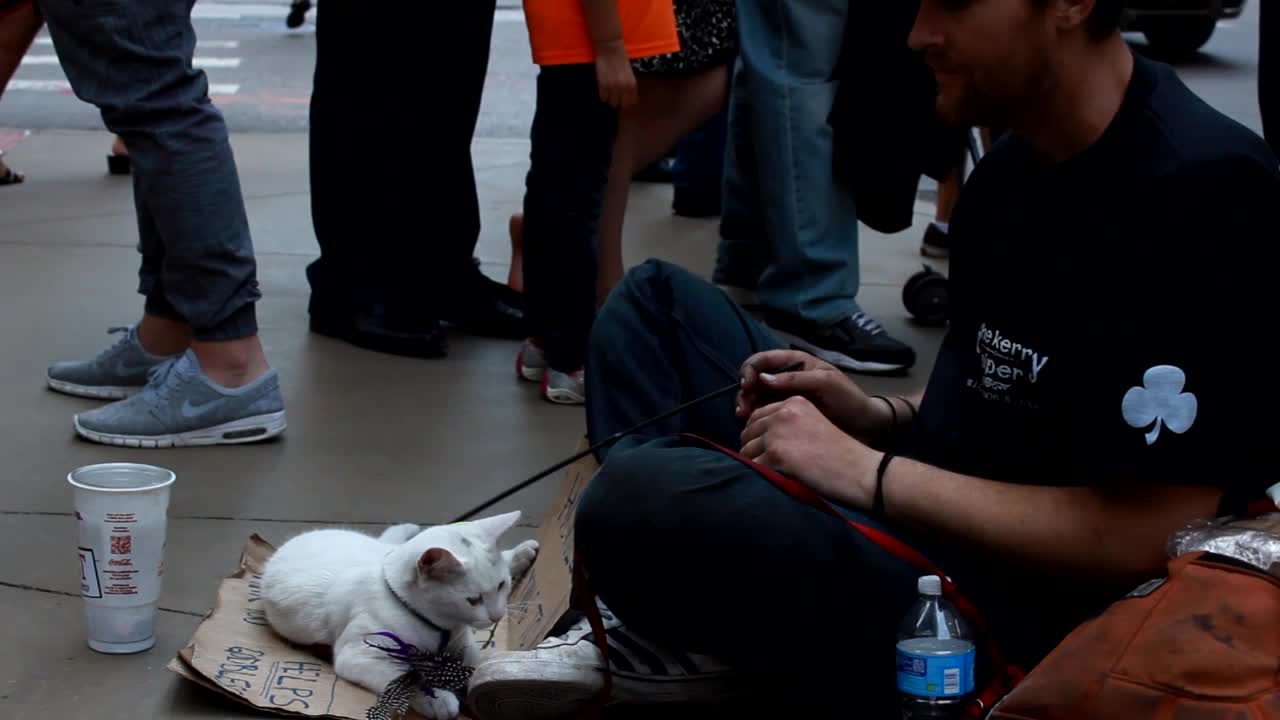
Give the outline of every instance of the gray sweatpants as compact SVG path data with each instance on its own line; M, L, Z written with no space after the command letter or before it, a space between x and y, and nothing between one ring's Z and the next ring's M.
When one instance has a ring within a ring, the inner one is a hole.
M253 249L237 171L222 115L209 100L206 74L191 67L196 40L190 17L194 0L37 0L62 66L77 97L98 107L107 128L123 138L133 161L134 192L142 257L139 288L149 313L189 323L197 340L229 340L257 334L254 304L260 297Z

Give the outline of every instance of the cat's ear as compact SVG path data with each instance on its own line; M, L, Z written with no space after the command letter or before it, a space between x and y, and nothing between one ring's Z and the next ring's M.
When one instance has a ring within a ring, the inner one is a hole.
M495 543L507 532L518 523L523 513L518 510L508 513L474 521L473 522L476 531L486 538Z
M421 555L417 564L419 574L434 580L441 581L446 580L462 571L462 565L454 555L444 548L430 548Z

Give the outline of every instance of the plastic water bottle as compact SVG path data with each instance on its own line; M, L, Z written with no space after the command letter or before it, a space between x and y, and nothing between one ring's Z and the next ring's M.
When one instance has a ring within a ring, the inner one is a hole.
M974 671L976 652L970 631L952 604L941 597L941 579L935 575L925 575L918 579L919 599L900 624L897 639L897 683L903 720L954 720L962 717L974 690Z

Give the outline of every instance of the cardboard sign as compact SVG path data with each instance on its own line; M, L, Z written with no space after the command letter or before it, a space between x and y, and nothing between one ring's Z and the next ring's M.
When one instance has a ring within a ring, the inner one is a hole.
M283 715L364 720L368 709L376 703L375 693L336 677L330 657L321 649L296 646L272 631L260 606L261 574L275 548L255 533L244 548L236 571L222 581L214 608L197 629L189 644L169 663L168 669L191 681L263 711ZM597 464L589 457L566 469L562 490L543 519L536 537L541 548L532 568L513 586L510 603L526 603L527 612L509 613L492 634L476 633L482 656L504 649L530 649L540 642L568 608L571 594L572 522L581 491L594 474ZM412 710L408 717L419 718Z
M589 456L566 468L561 490L540 525L536 538L539 544L539 553L531 569L513 589L509 603L524 603L525 612L509 613L505 621L508 647L514 650L529 650L539 644L568 609L572 592L573 521L581 494L594 475L598 467L593 457ZM587 447L585 439L578 447L579 452Z

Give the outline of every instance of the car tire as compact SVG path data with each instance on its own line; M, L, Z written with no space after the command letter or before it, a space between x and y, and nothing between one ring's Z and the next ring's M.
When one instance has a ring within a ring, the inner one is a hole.
M1155 17L1143 19L1142 30L1154 54L1170 59L1186 59L1194 56L1209 40L1215 31L1217 22L1214 17Z

